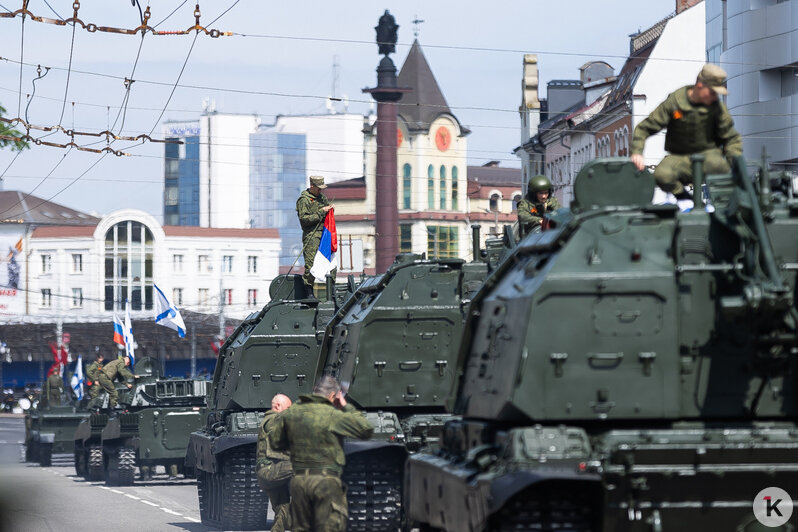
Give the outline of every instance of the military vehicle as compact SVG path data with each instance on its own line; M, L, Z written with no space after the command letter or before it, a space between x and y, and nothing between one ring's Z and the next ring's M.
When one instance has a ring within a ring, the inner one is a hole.
M473 298L459 351L455 412L464 417L446 423L439 451L410 455L405 473L407 518L422 530L473 531L491 530L646 531L760 530L751 508L759 490L773 486L798 494L798 346L796 298L798 262L798 200L789 177L768 172L764 160L753 183L742 158L735 159L730 174L704 176L700 160L694 161L695 207L683 213L674 205L650 205L655 183L648 171L637 172L627 158L588 162L575 179L571 219L552 230L526 236Z
M282 393L294 398L303 393L311 393L314 384L319 350L326 325L341 304L356 289L354 280L351 276L346 286L328 282L325 301L306 297L301 275L280 275L270 285L270 301L262 310L247 317L221 346L212 382L208 404L209 411L205 426L191 435L186 455L186 466L196 469L199 501L202 523L235 530L265 529L267 522L268 499L258 485L255 463L256 444L260 423L275 394Z
M132 389L125 389L120 393L119 404L124 407L122 411L112 413L100 433L105 480L107 485L133 485L136 466L143 471L153 471L156 466L163 466L169 471L174 467L180 475L193 476L193 469L183 466L190 433L203 425L205 419L208 382L201 378L185 379L162 377L158 362L146 356L135 363L135 373L138 377Z
M74 432L74 462L76 474L88 481L101 481L105 479L105 466L101 439L102 431L109 419L109 414L105 412L91 411L88 417L80 422Z
M447 399L454 394L456 357L468 305L488 274L488 254L483 258L480 253L478 227L474 227L474 261L468 263L461 259L425 259L421 254L401 253L385 273L364 281L328 325L317 371L334 375L348 392L347 400L366 413L376 431L371 442L345 442L346 465L342 479L348 486L349 519L348 531L396 530L403 524L402 495L404 463L409 453L436 445L445 422L450 418ZM492 251L502 246L490 246Z
M72 454L74 450L74 441L73 436L76 428L89 414L85 407L85 403L81 403L73 399L70 393L63 396L70 396L68 400L62 397L62 403L57 405L50 405L40 399L37 405L26 412L25 419L26 434L25 439L25 462L37 462L42 466L51 466L53 453L67 453Z

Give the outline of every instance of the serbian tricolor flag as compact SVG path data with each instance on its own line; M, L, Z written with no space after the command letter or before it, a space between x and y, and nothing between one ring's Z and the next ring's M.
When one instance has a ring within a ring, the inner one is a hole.
M338 267L337 252L338 243L337 240L337 234L334 216L334 210L330 209L327 213L324 222L323 231L318 249L310 273L317 279L323 280L334 269Z
M113 342L121 346L125 346L125 340L124 329L122 321L115 311L113 314L113 323L114 327Z

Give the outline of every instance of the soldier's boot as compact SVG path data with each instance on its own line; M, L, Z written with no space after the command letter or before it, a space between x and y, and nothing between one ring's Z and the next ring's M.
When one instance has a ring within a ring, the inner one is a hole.
M176 480L178 476L178 466L175 464L171 464L169 467L169 480Z

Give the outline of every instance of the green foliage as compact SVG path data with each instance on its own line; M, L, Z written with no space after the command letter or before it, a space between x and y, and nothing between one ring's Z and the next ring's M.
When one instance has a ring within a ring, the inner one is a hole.
M0 138L0 148L3 148L11 144L12 150L22 151L22 150L30 147L28 142L20 140L11 140L3 138ZM7 122L0 122L0 136L22 137L24 134L8 126ZM6 113L6 109L0 105L0 117Z

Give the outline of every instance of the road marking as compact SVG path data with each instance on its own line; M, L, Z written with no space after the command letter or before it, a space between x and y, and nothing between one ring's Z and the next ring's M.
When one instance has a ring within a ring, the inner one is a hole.
M201 523L201 520L193 518L188 516L183 516L190 521L197 523Z
M142 500L138 497L130 494L125 494L125 496L134 500Z
M114 493L120 494L124 494L124 492L114 489L109 490Z
M104 489L110 491L111 491L111 488L109 488L105 486L96 486L102 489Z
M160 508L161 510L169 514L182 517L183 516L179 513L167 508L161 507Z
M159 505L156 503L155 503L145 500L142 499L140 502L154 507L158 507Z

